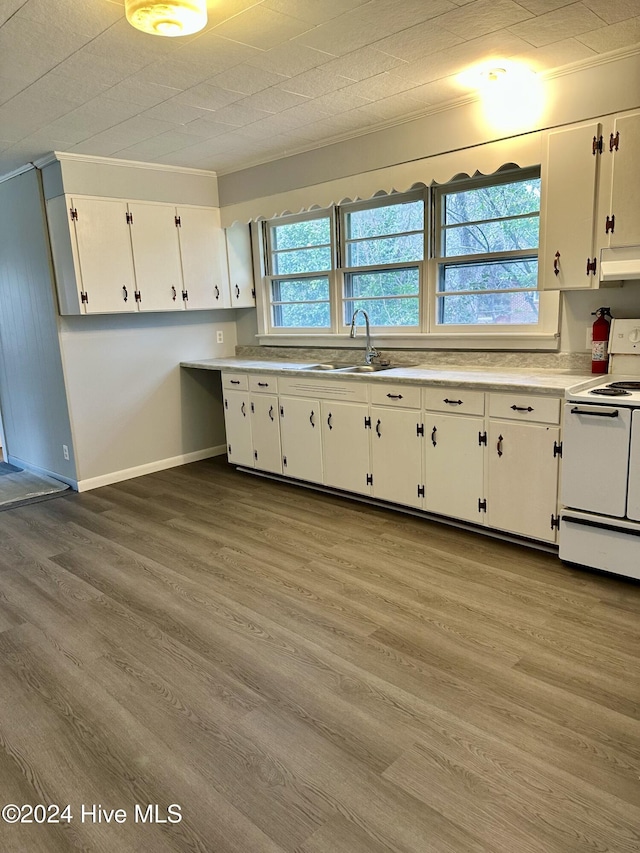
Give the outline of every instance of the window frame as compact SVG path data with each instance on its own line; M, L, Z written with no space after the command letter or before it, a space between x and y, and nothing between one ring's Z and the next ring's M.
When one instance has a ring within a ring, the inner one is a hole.
M535 250L531 249L449 256L443 255L445 230L443 210L444 200L448 194L490 186L520 182L541 178L541 167L506 169L492 175L457 179L431 188L432 222L428 277L430 293L427 298L428 333L451 335L460 337L479 336L526 336L557 333L558 323L557 309L558 299L544 292L541 287L539 261L541 225L541 207L538 208L539 233L538 246ZM535 260L538 264L536 288L518 288L499 290L476 291L479 293L529 293L534 292L538 294L538 323L530 324L456 324L438 323L440 301L456 293L441 291L440 284L444 267L485 262L489 263L510 259ZM497 217L489 221L497 221L519 217Z
M371 299L379 299L418 298L418 324L414 326L377 326L371 323L371 331L377 335L391 334L396 335L424 333L423 312L425 281L425 265L429 252L429 236L430 216L429 191L427 187L402 193L396 192L386 193L364 201L352 202L339 206L337 210L337 220L339 224L339 249L338 260L339 266L337 270L339 283L338 326L341 334L348 334L351 320L347 321L345 315L345 303L355 300L346 294L347 276L354 274L399 269L418 269L418 293L405 296L362 297L362 302ZM354 240L347 238L346 216L354 212L392 206L421 200L423 207L423 259L414 261L405 261L389 264L347 266L348 244L373 239L385 239L419 233L417 230Z

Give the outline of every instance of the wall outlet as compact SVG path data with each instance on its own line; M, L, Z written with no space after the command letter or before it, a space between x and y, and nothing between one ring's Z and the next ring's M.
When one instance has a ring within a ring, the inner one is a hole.
M67 445L62 445L63 455L65 460L69 461L69 449Z
M224 342L223 331L217 331L216 334L216 340L218 344L222 344Z

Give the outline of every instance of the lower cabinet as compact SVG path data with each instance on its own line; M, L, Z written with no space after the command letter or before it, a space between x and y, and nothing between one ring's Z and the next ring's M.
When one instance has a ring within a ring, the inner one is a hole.
M322 438L324 462L324 484L339 489L364 494L371 494L372 474L370 468L369 437L369 408L367 404L336 401L321 401L322 425Z
M460 416L426 412L424 421L425 433L425 491L424 510L481 524L485 522L484 477L486 438L483 418Z
M283 473L291 477L311 482L323 483L322 439L321 432L321 409L319 400L280 396L279 403L280 431Z
M555 542L557 534L557 504L560 445L560 400L551 397L426 387L352 382L258 375L222 374L229 462L375 498L546 542Z

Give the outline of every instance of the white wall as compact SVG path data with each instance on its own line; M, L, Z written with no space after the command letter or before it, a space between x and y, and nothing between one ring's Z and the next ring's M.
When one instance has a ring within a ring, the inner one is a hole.
M32 170L0 184L0 395L6 444L5 454L9 459L72 481L76 475L70 421L58 341L58 332L48 244L43 215L43 204L38 172ZM62 445L69 447L70 459L64 460Z

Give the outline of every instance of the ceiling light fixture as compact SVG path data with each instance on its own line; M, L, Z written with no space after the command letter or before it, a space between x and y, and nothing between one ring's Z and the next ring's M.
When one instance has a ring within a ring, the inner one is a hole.
M206 0L166 0L166 2L156 2L156 0L125 0L125 8L126 18L132 26L146 33L162 36L171 37L182 36L192 34L203 29L207 22L207 9Z

